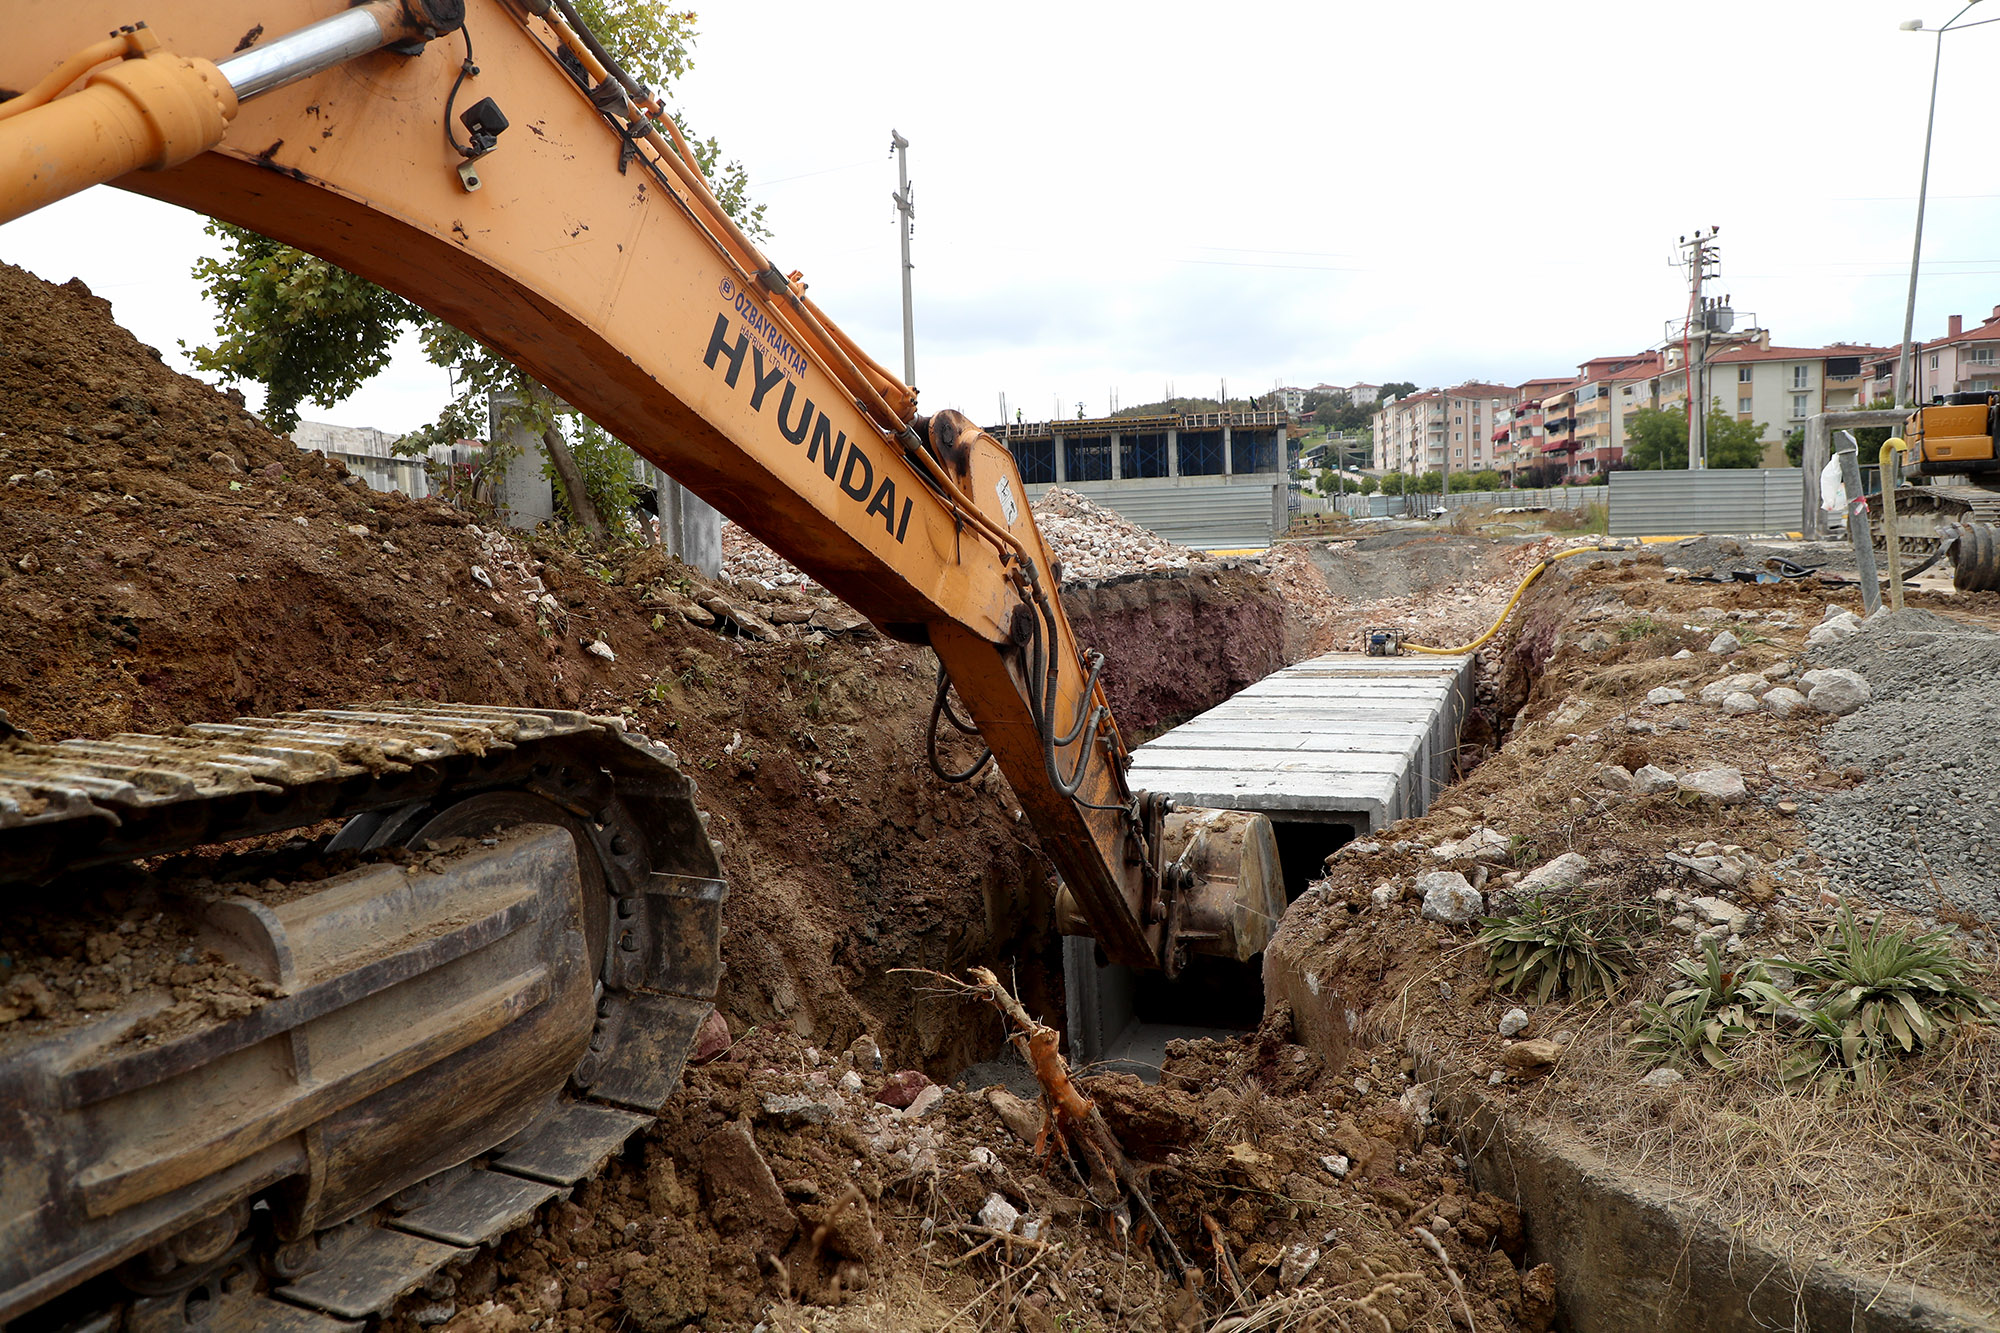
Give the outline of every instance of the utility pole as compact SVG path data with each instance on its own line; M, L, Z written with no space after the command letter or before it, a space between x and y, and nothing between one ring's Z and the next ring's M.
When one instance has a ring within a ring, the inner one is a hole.
M1704 278L1716 276L1719 269L1719 247L1714 239L1720 228L1710 227L1706 234L1698 231L1691 237L1679 237L1685 263L1689 269L1691 290L1689 310L1683 333L1683 348L1688 384L1688 465L1691 470L1705 469L1707 465L1706 432L1708 409L1706 362L1710 338L1710 322L1701 295Z
M914 201L907 170L907 149L910 143L892 128L892 150L898 158L899 189L893 198L899 216L902 270L902 305L905 384L911 387L915 385L911 241L913 231Z

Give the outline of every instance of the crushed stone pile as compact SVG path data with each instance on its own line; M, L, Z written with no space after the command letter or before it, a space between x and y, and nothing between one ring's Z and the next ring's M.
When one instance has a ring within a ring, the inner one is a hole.
M1878 901L1927 915L1952 906L1991 921L2000 921L2000 761L1991 740L2000 730L2000 635L1925 610L1909 608L1860 620L1858 633L1814 650L1812 660L1821 666L1854 670L1867 680L1873 701L1827 728L1820 745L1832 765L1856 767L1866 776L1859 786L1827 794L1806 811L1815 846L1828 861L1831 878Z
M1064 580L1096 580L1133 574L1186 570L1200 555L1168 541L1074 491L1055 487L1033 505L1036 522L1057 559L1064 564Z

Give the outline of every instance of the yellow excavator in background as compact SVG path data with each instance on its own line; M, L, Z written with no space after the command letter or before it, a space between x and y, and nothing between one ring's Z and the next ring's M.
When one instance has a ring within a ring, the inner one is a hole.
M326 878L239 883L177 900L192 959L218 958L258 987L243 1013L186 1015L147 989L69 1023L15 1022L0 1039L0 1323L152 1333L205 1323L306 1333L352 1327L591 1172L662 1107L717 990L724 883L691 783L668 750L596 718L470 705L373 704L54 745L0 739L0 899L6 912L69 911L170 853L344 819L328 848L362 854L358 868ZM998 764L1109 959L1174 975L1193 951L1246 959L1260 951L1285 902L1270 826L1262 817L1226 811L1200 822L1126 783L1129 757L1098 681L1103 662L1076 642L1010 452L955 411L918 415L915 392L863 352L722 211L673 120L560 0L67 0L13 8L0 76L0 222L102 182L189 207L310 251L401 294L500 351L900 640L932 647L941 662L933 716L979 734L990 752L950 781Z
M2000 449L2000 392L1958 392L1913 410L1904 429L1904 476L1924 479L1931 484L1898 487L1895 492L1895 526L1901 557L1930 563L1947 556L1952 560L1954 585L1960 591L2000 591ZM1881 496L1869 498L1877 545L1886 541L1881 524Z

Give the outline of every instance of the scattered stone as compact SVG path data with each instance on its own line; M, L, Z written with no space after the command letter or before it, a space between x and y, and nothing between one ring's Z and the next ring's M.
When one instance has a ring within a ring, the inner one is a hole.
M1554 1065L1560 1057L1562 1048L1556 1041L1545 1038L1536 1038L1517 1042L1501 1051L1502 1062L1518 1071L1526 1073L1539 1073Z
M1660 686L1649 691L1645 698L1645 702L1650 705L1661 706L1684 702L1686 698L1685 692L1672 687Z
M473 581L489 589L494 586L491 576L483 567L475 565L470 567L470 574Z
M1633 789L1636 793L1649 795L1677 789L1678 781L1673 774L1652 764L1646 764L1633 774Z
M1741 907L1717 897L1700 897L1693 900L1692 906L1697 914L1711 925L1727 926L1731 932L1741 931L1748 915Z
M933 1085L923 1089L901 1114L906 1118L914 1119L923 1117L942 1100L945 1094L943 1088Z
M1351 1167L1350 1159L1343 1155L1334 1154L1319 1157L1319 1162L1325 1170L1337 1178L1344 1179L1347 1175Z
M215 451L208 455L206 460L215 471L226 475L241 474L244 470L231 455L221 451Z
M699 1160L709 1220L725 1236L748 1233L762 1238L767 1248L779 1253L797 1229L797 1220L768 1164L757 1147L746 1122L740 1121L718 1127L703 1144Z
M1476 920L1483 911L1483 899L1462 873L1454 871L1433 871L1417 877L1416 889L1424 897L1420 915L1425 919L1451 925L1463 925Z
M834 1118L836 1111L832 1105L802 1095L772 1093L764 1096L761 1104L766 1115L791 1126L824 1124Z
M1382 850L1381 844L1370 840L1359 840L1348 843L1340 849L1340 853L1357 856L1379 854Z
M1600 630L1590 630L1575 640L1575 646L1580 652L1593 653L1602 651L1610 647L1613 641L1610 635Z
M1620 765L1600 765L1593 775L1594 779L1598 784L1612 791L1623 793L1632 791L1633 775L1629 770Z
M1680 791L1714 800L1725 805L1741 804L1748 800L1748 793L1741 772L1733 768L1720 767L1692 772L1681 777L1677 784Z
M1019 1210L997 1191L988 1195L978 1211L977 1220L981 1225L1003 1233L1013 1233L1022 1216Z
M1384 881L1376 886L1371 892L1371 899L1377 907L1385 908L1396 902L1400 897L1400 890L1394 882Z
M1652 1071L1637 1081L1640 1085L1653 1088L1664 1088L1673 1086L1682 1082L1685 1077L1678 1071L1666 1065Z
M1851 714L1872 701L1872 691L1866 679L1857 672L1847 669L1840 668L1805 673L1801 683L1812 677L1818 677L1809 687L1807 702L1815 711L1836 716Z
M1729 655L1740 651L1743 645L1740 639L1733 632L1725 630L1715 636L1708 646L1708 652L1719 655Z
M1692 657L1692 650L1684 648L1673 653L1669 660L1684 660Z
M1727 694L1722 702L1722 709L1725 714L1731 716L1742 716L1758 712L1760 707L1757 697L1746 692L1738 692Z
M1571 852L1562 854L1525 874L1515 887L1520 893L1529 895L1567 889L1579 884L1590 867L1590 862L1578 853Z
M593 639L584 646L586 651L608 662L616 662L616 655L609 645L600 639Z
M872 1037L864 1033L851 1044L847 1051L848 1058L855 1069L871 1072L880 1072L884 1064L880 1049Z
M1808 697L1789 687L1780 686L1772 689L1764 697L1762 702L1765 709L1780 719L1788 718L1806 708L1808 704Z
M907 1109L924 1090L932 1086L932 1081L922 1072L914 1070L903 1070L891 1076L878 1093L876 1099L878 1103L898 1109Z
M1517 1036L1529 1026L1530 1022L1529 1016L1523 1008L1516 1007L1507 1011L1498 1022L1498 1032L1502 1037L1511 1038Z
M852 1095L861 1092L863 1087L863 1081L859 1073L854 1070L850 1069L843 1072L836 1084L842 1092Z
M726 1021L718 1011L712 1009L697 1032L694 1048L689 1058L695 1064L705 1063L716 1058L728 1050L733 1043Z

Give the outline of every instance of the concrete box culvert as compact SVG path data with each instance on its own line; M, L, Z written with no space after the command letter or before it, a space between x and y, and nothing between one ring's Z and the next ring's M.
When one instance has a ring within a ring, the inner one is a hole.
M1319 877L1325 857L1347 841L1428 809L1432 797L1456 777L1459 734L1472 698L1471 656L1376 657L1332 652L1276 671L1134 751L1132 787L1168 795L1183 806L1257 811L1273 820L1290 897ZM1265 1008L1285 998L1260 985L1257 966L1200 964L1202 974L1167 990L1130 971L1098 963L1094 942L1073 936L1064 942L1071 1057L1156 1080L1167 1040L1227 1036L1255 1027Z

